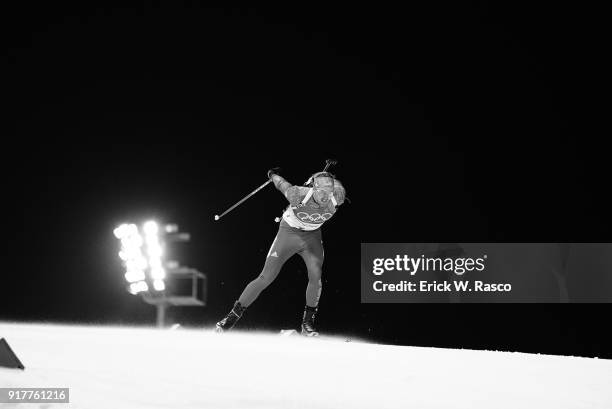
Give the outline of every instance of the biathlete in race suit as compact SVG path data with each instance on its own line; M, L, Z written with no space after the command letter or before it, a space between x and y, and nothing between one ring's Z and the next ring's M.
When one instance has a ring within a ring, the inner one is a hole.
M245 310L277 276L285 262L295 254L299 254L305 262L308 273L308 282L306 290L306 304L302 319L301 332L307 336L317 336L318 332L315 327L314 320L322 288L321 278L324 253L321 231L321 226L333 217L338 208L345 200L345 189L332 173L320 172L312 175L307 186L294 186L277 174L278 168L268 170L268 176L277 188L288 200L289 204L282 216L278 232L270 248L261 274L248 284L228 314L216 324L216 331L221 332L231 329L242 315Z

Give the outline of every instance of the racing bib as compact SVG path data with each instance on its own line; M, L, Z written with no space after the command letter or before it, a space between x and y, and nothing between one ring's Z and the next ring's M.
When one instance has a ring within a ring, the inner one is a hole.
M319 206L314 206L310 201L302 206L289 206L283 214L283 219L292 227L304 230L317 230L326 221L330 219L336 211L332 206L321 207Z

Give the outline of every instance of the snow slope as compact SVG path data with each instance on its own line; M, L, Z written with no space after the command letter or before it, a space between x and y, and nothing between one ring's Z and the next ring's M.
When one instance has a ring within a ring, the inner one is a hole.
M237 333L219 335L199 330L159 330L147 328L107 327L0 323L0 336L5 338L26 367L25 371L0 368L0 387L70 387L70 404L13 405L5 404L0 407L83 408L103 409L174 408L309 408L445 408L487 409L550 408L612 408L612 360L606 360L499 352L390 346L330 339L305 339L301 337L281 337L275 334Z

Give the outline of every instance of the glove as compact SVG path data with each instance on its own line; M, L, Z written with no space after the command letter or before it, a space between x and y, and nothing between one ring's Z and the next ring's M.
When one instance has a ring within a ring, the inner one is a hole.
M269 170L268 169L267 175L269 179L271 179L273 175L277 175L281 172L281 168L279 167L275 167Z

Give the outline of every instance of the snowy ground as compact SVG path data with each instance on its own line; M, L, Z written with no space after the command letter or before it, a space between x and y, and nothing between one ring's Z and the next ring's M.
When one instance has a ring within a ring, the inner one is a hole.
M273 334L237 333L220 335L194 330L161 330L138 328L38 325L0 323L0 336L5 338L26 367L25 371L0 368L0 387L69 387L71 404L41 404L41 408L137 409L142 408L309 408L381 408L481 408L536 409L589 408L612 409L612 360L605 360L512 353L391 346L327 339L284 338ZM34 408L35 404L9 405L0 403L0 407Z

